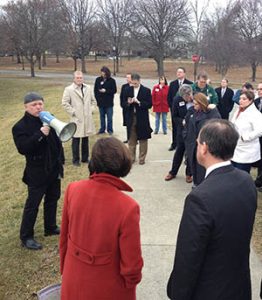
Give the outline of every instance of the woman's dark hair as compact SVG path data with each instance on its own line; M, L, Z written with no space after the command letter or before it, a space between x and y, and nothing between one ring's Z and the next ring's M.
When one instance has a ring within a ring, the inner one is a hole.
M254 90L254 88L252 84L248 82L246 82L242 85L242 89L244 87L248 90Z
M160 76L159 79L159 83L160 85L160 80L163 79L164 79L165 83L165 85L168 85L166 77L163 75L164 76Z
M111 72L109 68L105 66L103 66L100 71L105 73L106 78L110 78L111 76Z
M88 166L91 175L94 173L107 173L117 177L122 177L126 176L129 172L131 168L132 164L130 153L127 147L119 140L113 137L107 138L102 138L97 141L94 145L92 149L92 154L90 162Z

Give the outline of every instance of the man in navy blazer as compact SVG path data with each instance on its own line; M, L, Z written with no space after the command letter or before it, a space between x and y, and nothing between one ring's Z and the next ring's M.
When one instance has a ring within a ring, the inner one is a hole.
M198 138L197 158L199 163L206 168L206 178L200 185L193 189L186 199L178 235L174 266L168 283L167 290L168 297L173 300L251 300L251 287L249 263L250 243L257 204L257 195L255 186L249 174L233 167L230 162L238 139L238 134L231 123L226 120L213 119L207 122L200 131Z
M218 109L222 119L229 119L229 114L232 110L234 105L234 103L232 99L234 95L234 91L230 88L228 86L228 79L225 78L221 80L221 86L215 89L216 92L218 96L218 102L217 109Z
M177 75L177 79L171 82L169 88L168 96L167 96L169 108L170 108L172 123L172 143L169 149L169 151L175 150L176 146L176 140L177 130L175 120L174 121L172 111L173 101L175 97L176 96L177 96L179 89L182 85L183 84L189 84L189 85L193 83L192 81L186 79L186 72L185 68L181 67L178 67L176 75Z

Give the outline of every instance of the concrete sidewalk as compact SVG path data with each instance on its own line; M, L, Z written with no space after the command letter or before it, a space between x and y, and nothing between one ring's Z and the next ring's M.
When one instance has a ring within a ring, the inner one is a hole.
M185 176L184 165L182 165L180 170L176 179L169 182L164 181L164 177L170 170L174 152L167 151L171 141L171 133L170 129L167 135L163 135L160 127L160 133L157 135L152 134L152 139L149 140L148 152L145 165L134 164L130 174L124 179L135 191L129 194L140 204L141 210L141 230L142 248L144 261L143 276L142 281L137 289L138 300L161 300L168 299L166 295L166 286L173 264L177 234L178 229L183 209L184 199L191 189L191 184L185 183ZM253 300L259 300L259 290L260 280L262 276L262 265L255 253L252 250L251 259L252 280L253 292ZM114 116L114 135L121 140L126 140L126 129L122 125L122 110L118 104L119 100L116 95L115 99ZM151 126L154 130L154 117L151 115Z

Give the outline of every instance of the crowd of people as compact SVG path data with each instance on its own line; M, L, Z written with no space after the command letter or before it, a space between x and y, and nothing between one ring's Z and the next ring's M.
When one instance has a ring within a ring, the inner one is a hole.
M25 114L13 127L12 131L15 144L19 153L25 156L26 162L23 179L28 189L20 230L21 246L31 250L40 250L43 246L34 239L34 227L41 201L44 196L44 235L60 235L60 253L62 281L61 299L116 299L131 300L136 299L136 285L141 281L143 263L139 229L140 209L136 201L121 191L133 191L121 178L127 175L137 159L136 151L138 147L138 163L144 166L152 132L159 134L161 122L163 134L167 134L167 113L171 113L172 127L172 142L168 150L175 150L171 169L164 179L169 181L175 178L184 159L187 184L193 182L192 191L186 198L178 236L174 265L167 287L167 294L170 299L206 300L211 299L251 300L251 290L249 264L249 249L256 208L256 188L262 188L262 162L261 158L262 142L262 82L258 86L256 99L253 86L249 83L244 83L241 90L235 92L229 88L227 78L222 79L221 86L215 89L210 85L207 73L203 71L198 74L196 83L186 79L186 70L182 67L177 68L177 79L168 84L165 76L160 76L152 91L143 85L139 73L126 74L127 83L121 87L120 102L123 112L123 124L126 128L126 139L122 142L114 137L113 115L114 97L117 91L116 81L112 78L110 70L104 66L100 76L96 78L93 91L90 85L85 84L82 72L75 71L73 83L65 88L62 98L62 106L78 128L72 138L72 163L77 168L83 163L87 163L90 174L88 179L69 184L65 193L61 231L56 221L57 202L60 198L64 159L63 147L54 129L41 121L39 115L44 109L44 99L39 93L31 92L24 97ZM101 137L94 145L89 158L89 137L95 134L93 115L97 105L99 110L100 126L97 135L108 133L111 137ZM155 115L155 129L151 128L149 113L151 107ZM252 166L257 168L257 177L254 182L249 174ZM228 119L235 102L238 106L230 123Z

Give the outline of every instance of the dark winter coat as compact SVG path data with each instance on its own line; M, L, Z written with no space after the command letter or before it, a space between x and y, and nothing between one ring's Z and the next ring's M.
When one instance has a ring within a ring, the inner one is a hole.
M50 132L48 136L46 136L39 130L43 125L39 117L35 117L27 113L13 126L12 131L15 144L19 153L25 156L26 160L26 164L22 181L30 186L40 186L46 183L47 180L58 178L63 176L63 169L61 161L62 149L61 143L54 129L50 128Z
M149 88L145 87L141 84L139 90L137 97L137 99L140 101L140 105L136 103L130 104L127 103L129 97L133 98L134 96L134 87L129 87L127 91L127 95L126 100L123 107L127 107L127 120L128 136L130 136L130 132L133 121L134 113L136 116L137 125L136 123L137 136L138 140L143 140L150 139L151 137L152 129L150 126L149 115L149 111L148 111L152 106L152 101L151 92Z
M117 92L116 81L112 78L105 79L101 76L99 77L97 77L95 81L94 92L98 107L102 107L105 108L109 107L113 107L114 103L113 102L114 98L114 94ZM102 89L103 88L107 91L104 93L100 92L99 90Z

